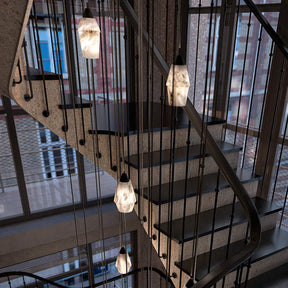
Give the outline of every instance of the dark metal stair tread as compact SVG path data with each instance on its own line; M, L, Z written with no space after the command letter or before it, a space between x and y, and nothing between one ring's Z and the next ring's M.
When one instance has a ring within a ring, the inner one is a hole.
M287 288L288 286L288 263L286 263L282 265L266 272L256 277L251 279L247 282L247 286L246 287L243 283L241 286L242 287L252 288L256 287L263 288Z
M29 76L27 75L24 76L25 80L37 81L42 80L45 78L45 80L57 80L61 79L61 75L60 74L52 73L54 72L43 71L44 75L44 78L41 69L31 68L33 67L28 67L29 71Z
M169 189L170 183L165 183L161 185L161 201L159 198L160 186L158 185L152 186L151 189L152 203L157 205L164 204L169 202ZM203 176L202 193L207 193L215 191L218 175L218 173L212 173ZM239 178L242 184L256 181L261 178L257 176L253 173L253 175L249 169L240 168L235 171ZM185 180L174 181L174 186L173 201L184 199L185 187ZM197 185L199 177L194 177L187 180L187 198L197 195ZM224 189L230 187L230 186L222 175L220 173L219 186L219 190ZM149 189L145 187L143 190L143 194L146 199L148 199ZM136 193L139 192L135 189Z
M288 247L288 232L285 231L278 228L275 228L270 230L262 232L261 237L260 244L252 256L251 261L252 264L274 254L283 250ZM197 280L202 279L208 272L209 252L197 256L197 267L196 276ZM212 251L212 258L211 271L219 264L225 262L226 249L227 245L219 248ZM245 247L244 239L230 244L229 255L235 255ZM191 267L192 262L193 264L193 257L183 261L182 269L186 273L190 275ZM176 261L175 265L181 269L181 263ZM256 286L250 286L253 287L258 287Z
M231 144L226 142L218 142L218 146L223 153L227 153L236 152L240 151L242 148L236 145ZM175 149L175 162L186 161L187 147L181 147ZM200 143L195 145L191 145L189 149L189 160L196 159L200 158ZM125 162L138 170L138 155L130 155L128 163L128 157L125 157ZM160 151L153 151L150 156L153 161L152 166L160 166ZM169 164L170 162L171 149L167 149L162 151L162 164ZM147 168L149 165L149 153L143 153L143 168ZM206 156L209 156L209 152L210 151L206 152Z
M118 105L113 103L109 103L110 123L110 130L108 124L108 103L105 104L96 104L97 126L97 130L98 134L111 134L122 133L121 123L118 119L117 108L119 111L121 116L121 104ZM123 114L126 115L123 120L124 122L124 136L130 135L137 134L138 128L138 114L137 103L123 103ZM155 132L160 131L161 125L161 103L154 103L150 105L152 106L151 113L153 109L153 121L151 124L150 130ZM172 107L168 105L163 105L163 130L169 130L171 126ZM176 124L176 129L184 128L188 128L188 119L183 109L178 107L177 111ZM144 102L143 109L143 132L148 132L147 109L148 105ZM223 124L226 121L215 117L209 117L208 117L207 121L205 117L205 122L209 125ZM92 129L88 132L91 134L95 134L95 129ZM129 124L127 126L127 118ZM116 116L114 112L114 111L116 111Z
M90 101L83 99L82 98L82 103L81 105L81 100L78 96L74 101L74 103L73 104L72 99L67 99L65 105L64 104L60 104L58 107L61 109L70 109L84 108L88 108L92 107L92 105Z
M217 208L215 224L215 231L219 231L228 228L230 223L230 217L232 210L232 204L227 205L223 206ZM214 209L200 212L199 231L199 237L207 235L212 232L212 225ZM282 210L276 205L261 198L257 197L252 199L254 202L260 217L271 214ZM194 223L196 215L186 216L185 225L184 242L192 240L194 237ZM172 220L172 233L171 238L179 243L182 243L182 228L183 218ZM247 222L246 214L241 204L238 201L235 206L235 211L233 225L235 225ZM166 235L169 236L169 223L160 223L160 229L158 224L154 224L155 228L159 230Z

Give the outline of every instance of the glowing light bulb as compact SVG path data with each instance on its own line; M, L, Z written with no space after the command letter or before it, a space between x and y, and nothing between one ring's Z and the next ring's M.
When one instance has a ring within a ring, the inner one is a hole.
M91 59L95 59L99 58L100 35L100 29L90 9L86 8L83 14L83 18L81 19L78 27L78 31L79 35L82 54L84 58Z
M114 201L116 205L119 212L124 213L128 213L132 212L134 205L136 201L136 197L134 191L131 181L130 179L129 181L127 174L124 172L121 176L120 180L118 183L115 194L114 199Z
M128 253L124 247L122 247L119 252L117 258L116 263L115 265L120 274L127 274L132 266L130 258Z
M166 83L168 96L168 101L169 105L174 106L182 107L186 105L187 98L190 85L189 76L188 72L187 67L183 62L182 57L179 55L177 58L176 63L175 65L171 65Z

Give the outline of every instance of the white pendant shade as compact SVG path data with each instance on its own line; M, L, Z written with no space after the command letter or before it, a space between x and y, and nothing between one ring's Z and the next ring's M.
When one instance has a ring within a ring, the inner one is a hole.
M119 212L124 213L129 213L133 211L134 205L136 201L136 197L134 191L131 181L132 180L129 180L126 174L127 173L123 173L117 186L114 198L114 201L116 205Z
M132 266L130 258L128 253L124 247L123 246L118 254L116 262L116 265L115 265L120 274L127 274Z
M100 29L96 21L92 15L92 18L88 17L85 17L86 8L83 18L81 19L78 27L78 31L79 35L82 54L84 58L91 59L95 59L99 58L100 35ZM91 15L92 14L90 10Z
M170 106L177 106L182 107L186 105L187 98L190 85L188 70L186 65L171 65L166 84L167 88L168 98L168 102Z

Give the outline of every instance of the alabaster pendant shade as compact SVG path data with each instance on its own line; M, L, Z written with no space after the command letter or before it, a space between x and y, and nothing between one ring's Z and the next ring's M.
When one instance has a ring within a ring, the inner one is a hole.
M116 205L119 212L124 213L129 213L133 211L134 205L136 201L136 197L134 191L131 181L132 180L129 180L125 172L121 175L120 181L118 183L115 194L114 199L114 201Z
M100 35L100 29L96 21L93 17L91 10L88 8L86 8L83 14L83 18L81 19L78 27L78 31L80 40L80 44L82 53L82 56L87 59L95 59L99 58Z
M128 253L124 247L123 246L118 254L117 258L116 263L115 265L120 274L127 274L132 266L130 258Z
M190 85L188 70L186 65L184 65L181 56L178 56L175 65L171 65L166 83L168 96L168 102L170 106L175 106L182 107L186 105L187 98Z

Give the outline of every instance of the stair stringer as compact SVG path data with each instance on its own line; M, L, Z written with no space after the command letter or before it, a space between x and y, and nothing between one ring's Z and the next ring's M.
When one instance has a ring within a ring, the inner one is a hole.
M2 0L0 3L0 26L6 28L1 30L0 37L0 65L1 69L0 78L0 93L6 96L12 96L12 86L16 67L22 44L27 23L28 23L30 11L32 6L33 0ZM18 81L19 77L15 80Z
M49 110L49 117L44 117L42 113L46 109L43 80L31 81L33 93L33 98L28 102L24 99L24 95L27 94L31 95L29 81L24 81L23 82L12 87L12 95L10 98L14 101L30 115L45 126L84 156L88 158L91 162L95 163L105 171L117 180L117 172L113 171L110 166L109 136L101 134L95 135L88 134L92 128L91 121L91 112L90 108L83 108L84 123L85 131L85 145L79 145L79 140L83 138L81 109L67 109L67 122L65 122L65 111L59 108L59 104L61 104L61 98L59 82L58 80L46 80L45 83L48 100ZM21 71L23 79L26 74L26 69L24 64L23 53L20 58ZM112 147L118 147L118 137L111 135L111 141ZM96 142L96 137L98 137L99 152L101 153L101 158L96 158L97 151ZM112 149L113 165L116 165L116 153L113 153L117 149ZM61 127L66 123L68 123L68 129L65 133ZM17 69L15 72L15 78L19 77Z

